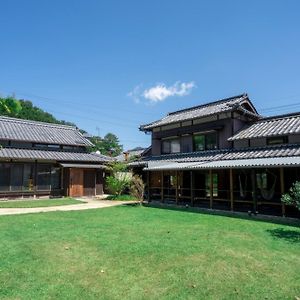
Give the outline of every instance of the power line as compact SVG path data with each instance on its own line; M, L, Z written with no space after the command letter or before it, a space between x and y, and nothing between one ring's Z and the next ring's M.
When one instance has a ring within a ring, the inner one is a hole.
M67 103L74 105L78 105L82 106L82 102L78 102L70 100L70 101L63 99L51 98L34 94L30 93L25 93L21 91L14 91L21 95L28 97L34 97L50 101L62 102ZM122 111L131 113L136 114L152 115L156 115L155 113L147 112L137 112L130 110L122 108ZM103 106L100 106L93 104L93 108L97 108L101 110L102 113L102 110L108 110L113 111L116 109L114 108L107 107Z
M268 112L273 113L271 112L285 111L292 108L300 108L300 102L295 102L297 103L293 103L282 105L270 107L261 108L257 109L262 112ZM50 101L62 102L70 104L79 106L81 111L83 110L87 111L85 107L81 103L74 101L70 101L52 98L37 95L29 93L24 93L20 91L18 93L25 96L34 97ZM138 128L138 125L130 120L125 118L117 117L120 121L124 120L124 122L114 122L105 120L105 123L124 127L133 128ZM115 110L115 108L106 108L102 106L93 105L92 109L88 109L88 113L97 113L97 112L101 113L101 117L115 118L115 116L103 113L103 110ZM82 119L99 122L99 119L89 118L74 114L58 112L53 110L49 112L58 113L64 115L71 116ZM141 114L154 115L153 113L135 112L131 110L127 110L122 108L122 111L140 115ZM284 100L293 98L299 95L293 95L291 96L281 98L277 98L277 100ZM128 123L134 124L131 127ZM55 105L54 103L50 103L50 105ZM141 121L136 123L142 123Z
M66 113L50 110L49 111L49 112L54 113L58 113L58 114L70 116L86 120L99 122L99 119L95 119L91 118L83 117L80 115ZM105 121L105 123L106 123L119 126L121 127L136 128L138 127L134 126L126 125L120 123L108 121Z
M300 104L300 103L296 103L292 104L284 105L279 106L266 108L262 109L260 109L260 111L269 112L276 111L285 110L293 108L299 108Z

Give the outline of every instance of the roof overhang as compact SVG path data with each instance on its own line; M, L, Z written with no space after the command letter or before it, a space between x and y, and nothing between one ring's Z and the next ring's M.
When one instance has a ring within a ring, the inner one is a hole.
M89 169L106 169L107 167L103 165L91 164L78 164L64 163L60 163L60 167L61 166L65 168L72 168Z
M277 167L296 167L300 166L300 156L294 156L292 157L278 157L266 158L248 159L226 160L209 161L197 162L181 162L183 163L175 162L154 162L156 163L149 162L147 167L142 170L148 171L179 170L190 170L213 169L228 169L251 168L261 168L270 167L268 168Z

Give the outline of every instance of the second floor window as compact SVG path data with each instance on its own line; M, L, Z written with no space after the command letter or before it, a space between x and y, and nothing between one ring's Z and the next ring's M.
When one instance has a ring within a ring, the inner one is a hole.
M200 134L194 135L193 139L194 147L194 151L212 150L217 149L217 133L213 132L215 133L204 134Z
M288 142L288 137L286 136L276 136L278 137L273 137L267 138L267 145L274 145L287 144Z
M171 139L163 140L162 143L162 153L164 154L175 153L179 153L180 151L180 142L179 138L173 138L175 139Z

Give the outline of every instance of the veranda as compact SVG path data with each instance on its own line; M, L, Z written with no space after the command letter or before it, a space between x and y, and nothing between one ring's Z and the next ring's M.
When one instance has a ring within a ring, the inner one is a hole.
M236 211L249 211L257 213L295 217L299 214L293 207L287 206L281 203L281 195L286 192L299 177L300 173L298 168L291 168L278 167L276 168L264 168L226 169L174 170L152 171L147 171L147 197L149 201L159 201L165 203L171 203L181 205L188 205L213 209L218 209Z

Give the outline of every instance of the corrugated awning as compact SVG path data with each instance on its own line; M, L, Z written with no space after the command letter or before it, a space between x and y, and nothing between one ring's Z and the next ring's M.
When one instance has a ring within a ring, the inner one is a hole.
M216 169L239 168L250 168L255 167L259 168L268 167L281 167L288 166L293 167L300 166L300 156L295 156L293 157L281 157L265 158L249 159L227 160L212 161L194 162L185 162L181 163L175 162L169 162L159 163L157 162L153 163L149 162L147 168L144 168L144 170L152 171L169 170L186 170L209 169Z
M89 164L75 164L65 163L61 163L60 165L65 168L73 168L90 169L106 169L107 167L103 165Z

